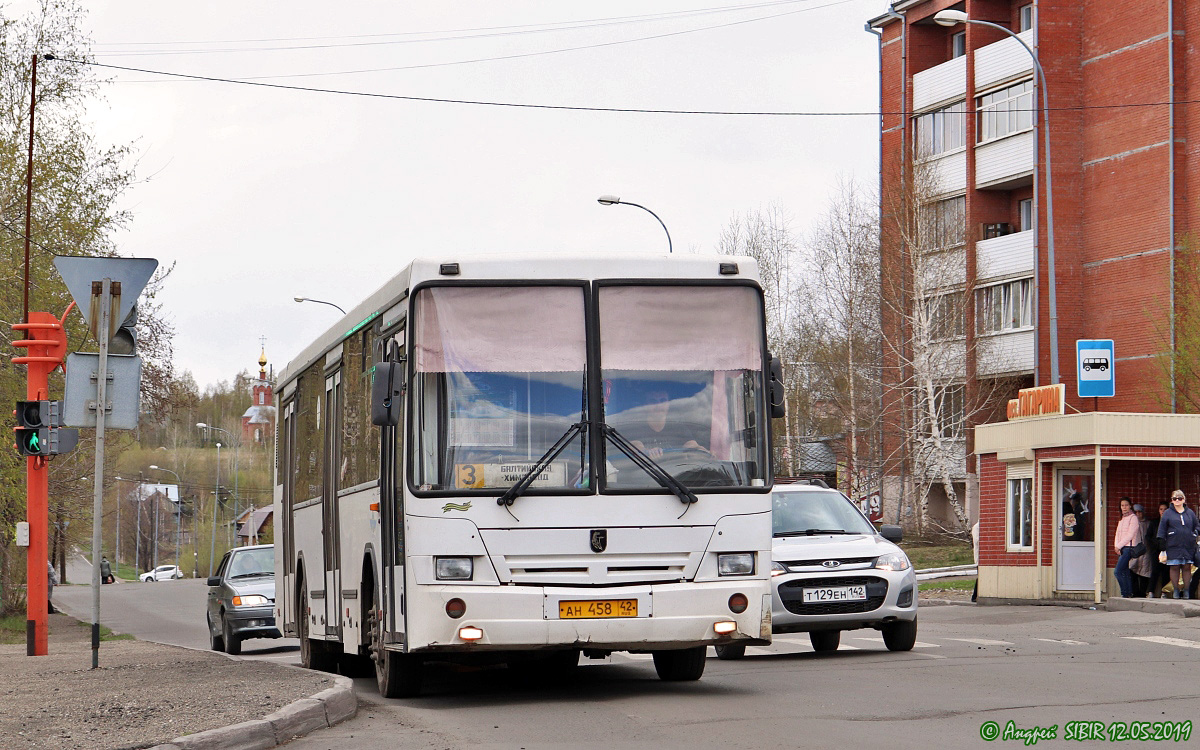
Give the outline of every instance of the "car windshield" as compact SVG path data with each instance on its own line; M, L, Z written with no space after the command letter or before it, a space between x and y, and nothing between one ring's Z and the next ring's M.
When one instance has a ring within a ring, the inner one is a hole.
M274 555L273 548L260 548L239 551L234 554L230 562L229 575L230 579L257 576L274 575Z
M791 536L818 533L834 533L875 534L876 530L843 494L827 490L784 490L776 489L773 493L772 525L774 536Z

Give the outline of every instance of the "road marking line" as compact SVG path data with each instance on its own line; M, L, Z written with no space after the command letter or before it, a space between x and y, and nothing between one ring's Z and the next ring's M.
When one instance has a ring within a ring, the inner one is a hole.
M1033 640L1069 645L1089 645L1088 642L1066 639L1057 639L1035 638Z
M883 641L882 637L855 637L855 640L860 640L878 644L883 644ZM933 644L918 641L914 643L914 648L936 648L940 647L940 644Z
M1004 645L1014 645L1010 642L1000 640L984 639L962 638L948 638L945 640L959 641L984 646L989 646L993 645L997 646Z
M1188 640L1161 636L1153 636L1131 637L1123 637L1123 638L1135 640L1140 640L1168 645L1200 649L1200 642L1197 642Z

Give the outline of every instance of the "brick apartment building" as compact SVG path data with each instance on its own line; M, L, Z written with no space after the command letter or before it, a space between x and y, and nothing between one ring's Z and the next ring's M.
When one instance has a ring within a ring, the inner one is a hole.
M880 38L882 187L884 298L903 300L885 309L885 408L891 428L884 506L886 519L919 470L900 447L900 428L918 421L912 390L916 317L896 312L923 304L939 341L952 341L961 363L935 373L937 422L952 451L954 490L980 525L980 597L1093 599L1115 594L1113 539L1120 497L1129 496L1156 516L1158 501L1180 486L1194 509L1200 499L1200 421L1193 401L1194 377L1170 356L1195 329L1182 324L1200 304L1193 256L1200 213L1200 91L1200 6L1186 0L898 0L867 25ZM1115 357L1105 366L1116 382L1112 398L1081 398L1076 341L1112 339ZM935 240L917 248L900 205L920 217L913 226L936 226ZM951 261L927 284L918 260L934 256ZM965 13L970 22L942 26L933 17L946 9ZM1021 41L1035 53L1045 73L1048 112L1033 57ZM1047 164L1052 165L1052 209L1047 197ZM1029 396L1006 410L1006 403L1020 391ZM1013 35L973 21L997 23ZM952 516L934 502L930 513Z

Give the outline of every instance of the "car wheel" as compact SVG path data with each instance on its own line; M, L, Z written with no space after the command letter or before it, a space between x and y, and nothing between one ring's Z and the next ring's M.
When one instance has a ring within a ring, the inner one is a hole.
M714 647L716 652L717 658L721 660L734 660L744 658L747 646L743 643L730 643L728 644L719 644Z
M813 631L809 633L810 641L815 652L825 652L836 651L840 643L840 637L841 631L833 630L828 631Z
M225 650L223 635L216 632L213 627L210 616L206 614L206 621L208 628L210 644L211 650L221 652Z
M424 665L420 657L385 649L383 645L383 624L377 604L379 600L377 590L373 595L372 606L369 614L371 631L371 653L374 663L378 689L382 698L399 698L414 697L420 694Z
M241 652L242 639L240 635L233 631L232 626L226 618L222 615L222 630L225 646L226 653L233 655L239 655Z
M886 624L882 629L882 634L886 647L891 651L909 651L915 646L917 631L917 619L915 618L911 621L898 621Z
M654 651L653 658L655 669L660 679L666 681L691 681L700 679L704 671L707 655L707 645L698 647L674 650Z

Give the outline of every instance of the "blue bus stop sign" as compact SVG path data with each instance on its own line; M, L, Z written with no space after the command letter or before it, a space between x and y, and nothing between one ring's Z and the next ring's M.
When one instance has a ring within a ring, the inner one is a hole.
M1113 397L1115 393L1115 352L1113 340L1076 340L1078 394L1080 398L1095 397Z

